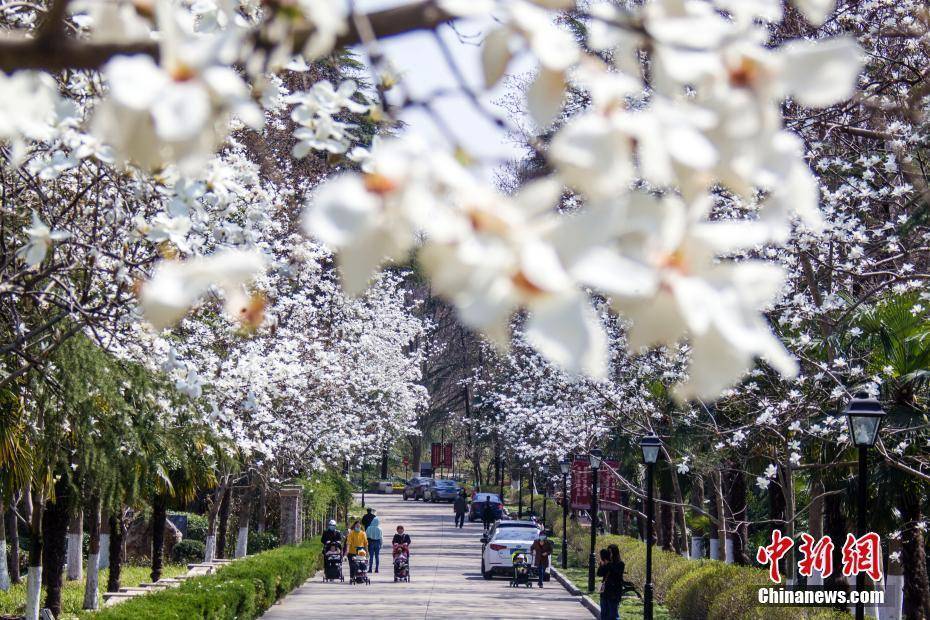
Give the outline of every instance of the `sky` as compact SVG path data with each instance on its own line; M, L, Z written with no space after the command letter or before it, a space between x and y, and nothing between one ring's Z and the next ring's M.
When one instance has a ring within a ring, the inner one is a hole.
M493 177L497 165L503 160L519 158L523 152L507 135L477 110L465 94L449 94L438 98L434 107L440 114L448 128L471 157L486 163L482 168L486 175ZM382 41L382 52L400 74L404 86L414 99L421 99L436 91L456 88L457 84L431 32L415 32ZM455 29L447 25L441 26L438 32L448 47L465 79L476 93L484 90L480 56L482 39L494 25L493 20L471 20L456 22ZM450 142L426 112L415 108L403 112L400 119L409 125L405 131L421 136L430 143L450 148ZM369 12L409 3L415 0L357 0L356 5L362 11ZM495 106L494 101L502 97L506 91L504 86L500 85L480 99L502 116L505 110ZM532 70L532 66L517 60L507 73L525 73Z

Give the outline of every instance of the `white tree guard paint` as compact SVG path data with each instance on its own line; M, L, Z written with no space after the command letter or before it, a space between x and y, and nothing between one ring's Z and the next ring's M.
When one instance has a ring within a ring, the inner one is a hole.
M99 577L99 554L89 554L83 605L83 609L88 610L95 610L99 609L98 579Z
M11 585L9 572L8 571L8 565L6 560L7 556L6 552L7 548L6 540L0 540L0 590L4 591L8 591Z
M885 606L879 608L879 617L883 620L902 620L903 616L903 596L904 576L899 574L887 574L885 580Z
M28 568L27 581L26 606L25 620L39 620L42 566L31 566Z
M692 536L691 540L690 559L700 559L704 557L704 537L700 536Z
M248 536L248 527L242 527L238 529L236 548L235 551L235 558L240 558L245 556L247 552Z
M216 538L215 535L209 534L206 537L204 562L210 562L215 559L215 551L216 547L215 542Z
M719 539L715 538L711 538L709 546L709 558L713 560L720 560L720 550Z
M66 558L67 568L66 576L68 581L81 580L83 577L83 572L82 543L83 537L81 533L73 533L69 532L67 536L67 554Z
M100 533L100 544L99 559L97 565L99 570L107 569L109 566L109 558L110 534L106 533Z
M733 540L728 537L725 541L725 562L731 565L734 561L734 555Z
M822 572L812 567L812 572L811 576L807 578L807 585L814 586L819 586L823 585L823 579Z

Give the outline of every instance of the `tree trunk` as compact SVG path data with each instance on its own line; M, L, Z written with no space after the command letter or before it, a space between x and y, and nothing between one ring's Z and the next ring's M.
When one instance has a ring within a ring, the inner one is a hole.
M785 502L785 535L789 538L793 540L795 535L795 526L796 504L794 489L792 470L787 466L782 466L780 469L782 473L783 489L783 494ZM786 559L786 568L785 575L789 584L795 584L797 580L795 554L796 548L791 547L785 557Z
M824 490L823 482L816 471L811 474L809 485L810 505L809 504L808 533L816 540L820 540L824 532L823 522L824 502L823 494ZM812 574L807 580L807 585L816 585L818 586L823 584L823 577L820 571L813 569Z
M8 543L8 568L11 584L19 584L21 580L20 573L20 555L18 531L18 522L14 503L5 514L5 527Z
M833 559L834 572L825 579L825 586L831 589L847 589L848 585L846 579L837 568L842 566L842 545L837 541L845 541L847 532L852 531L847 526L847 522L842 512L842 504L843 496L838 494L832 494L825 497L824 508L825 535L829 535L834 542Z
M38 620L40 607L40 598L42 582L43 535L42 528L43 522L44 504L41 494L33 503L31 491L30 495L29 508L31 514L30 525L30 545L28 562L26 608L25 620Z
M659 506L659 522L660 539L659 543L662 549L666 551L673 551L675 546L673 515L672 507L667 502L671 502L671 496L669 492L669 483L663 478L659 483L659 493L660 497L663 501Z
M734 525L732 529L733 551L733 562L742 565L747 565L751 562L746 550L748 543L748 523L746 519L746 509L747 511L745 476L741 470L734 467L729 477L730 483L730 497L729 506L732 511L731 515Z
M45 606L50 610L56 618L61 615L61 599L64 567L66 560L68 526L72 515L72 511L69 505L71 499L69 486L66 477L61 476L55 486L55 501L48 504L44 512L43 521L43 529L44 547L43 551L44 579L46 590Z
M225 558L226 540L230 509L231 491L231 484L225 488L220 505L218 530L216 544L216 558Z
M676 548L677 552L687 557L689 554L689 548L688 531L685 513L685 504L679 481L677 469L674 465L669 464L669 471L673 497L677 505L673 508L675 523L678 529L678 534Z
M917 525L922 519L921 503L923 498L919 490L908 484L901 484L899 496L899 505L904 525L901 538L902 551L901 558L905 576L903 610L906 618L925 620L930 619L930 583L928 577L924 535Z
M386 449L382 451L381 465L381 469L380 476L381 480L386 480L388 477L388 463L389 465L388 450Z
M98 567L99 571L109 567L110 531L110 523L109 512L105 510L101 510L100 519L100 545Z
M98 584L99 572L99 560L101 549L100 540L101 536L100 527L101 516L100 511L101 502L99 496L94 495L88 506L89 548L83 606L84 610L95 610L99 608Z
M244 557L247 553L248 543L249 521L251 511L252 491L252 487L244 489L240 497L240 504L238 512L237 523L238 531L234 558L239 558Z
M153 498L152 513L152 547L151 580L155 583L161 578L162 574L164 559L164 534L167 517L167 496L163 493L156 493Z
M267 493L267 489L265 485L259 482L259 499L257 515L257 521L256 528L257 532L264 532L266 528Z
M717 529L716 546L712 544L710 550L710 559L720 560L728 562L732 562L732 557L726 554L727 542L727 521L723 495L723 477L721 469L716 469L712 475L712 485L715 498L714 512L717 523Z
M81 580L83 576L83 548L83 514L81 508L76 508L69 522L67 538L67 554L66 558L67 570L67 580L72 581Z
M0 586L0 590L5 591L9 590L11 583L8 567L7 558L7 550L6 529L5 524L0 529L0 561ZM4 504L0 498L0 514L4 514Z
M121 506L118 509L112 512L109 518L110 539L109 550L109 570L107 592L118 592L121 586L121 569L123 557L125 530L125 525L123 521L123 510Z

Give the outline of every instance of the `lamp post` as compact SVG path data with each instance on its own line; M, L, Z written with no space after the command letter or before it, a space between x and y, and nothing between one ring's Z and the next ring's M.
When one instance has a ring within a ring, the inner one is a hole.
M499 481L500 489L500 495L501 503L503 504L505 500L504 497L504 482L505 476L504 461L502 457L498 457L499 462L500 476Z
M518 476L518 519L522 519L523 513L522 483L523 479L523 468L521 464Z
M644 620L652 620L653 616L652 552L653 523L654 517L653 490L654 467L662 444L660 439L653 434L642 438L640 444L643 456L643 461L646 466L647 472L646 484L647 488L646 521L646 581L643 592L643 598Z
M361 494L361 502L362 508L365 508L365 474L366 464L363 460L361 470L361 485L362 489Z
M591 514L590 551L589 559L588 590L592 593L595 589L595 575L596 557L595 552L598 518L597 514L598 510L598 475L603 453L597 448L590 450L590 460L589 462L592 475Z
M867 452L876 442L880 426L885 413L877 400L870 397L867 392L857 392L847 407L846 412L850 438L853 443L858 449L858 490L857 537L862 537L866 532L867 470ZM864 620L864 606L861 600L856 604L856 620ZM860 571L856 576L856 590L861 592L864 587L864 576Z
M543 509L542 521L544 531L546 527L547 507L547 497L548 477L549 469L547 465L543 464L540 468L543 479L543 495L542 499Z
M535 516L535 505L534 501L535 481L535 467L531 467L530 472L530 483L529 487L530 493L530 515Z
M561 555L561 564L563 569L567 569L567 519L569 500L567 493L567 478L571 467L571 463L568 459L564 459L559 463L562 474L562 513L563 529Z

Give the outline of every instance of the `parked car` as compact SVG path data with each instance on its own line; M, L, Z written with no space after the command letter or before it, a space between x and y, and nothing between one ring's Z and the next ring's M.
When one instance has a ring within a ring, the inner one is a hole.
M468 516L469 522L479 521L483 519L483 510L486 503L489 497L494 511L494 521L502 519L504 515L503 504L498 494L481 492L474 495Z
M492 579L494 575L499 574L510 576L513 572L512 555L518 552L526 553L531 564L536 565L529 548L541 533L535 526L527 527L508 527L504 526L498 528L494 534L483 547L481 568L482 576L486 579ZM545 568L544 580L549 580L549 566Z
M489 531L484 534L481 541L486 544L488 541L492 540L499 530L509 528L518 528L533 529L540 530L537 522L526 520L499 520L494 523Z
M414 477L409 480L403 490L402 494L405 501L409 499L415 499L413 500L423 499L423 492L425 487L431 479L422 477Z
M424 488L423 497L424 501L432 501L430 502L444 501L453 502L458 495L462 487L456 482L452 480L440 479L436 480L431 480L428 485Z

